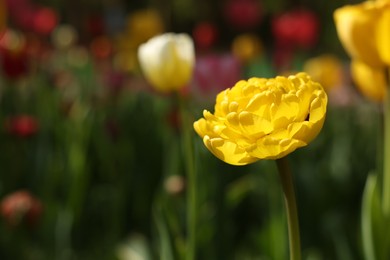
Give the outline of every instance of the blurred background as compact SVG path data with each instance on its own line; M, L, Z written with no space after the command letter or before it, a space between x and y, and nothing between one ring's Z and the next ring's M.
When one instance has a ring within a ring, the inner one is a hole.
M359 1L259 0L77 0L2 0L0 10L2 36L0 43L0 259L8 260L63 259L116 259L120 260L169 259L184 259L186 236L186 179L183 165L179 111L173 97L156 91L146 82L139 68L137 54L138 46L153 36L166 32L187 33L193 38L196 50L196 64L192 80L182 91L194 121L200 117L204 108L213 111L216 94L241 79L252 77L271 77L305 71L324 86L329 96L328 115L322 132L312 144L290 155L297 196L304 259L362 259L360 220L361 200L366 177L382 159L377 154L381 121L381 108L379 104L362 96L350 78L349 60L338 39L333 20L333 13L336 8ZM219 161L204 147L201 139L193 132L195 158L197 163L198 207L197 250L199 259L288 259L287 228L279 180L273 161L261 161L247 166L235 167Z

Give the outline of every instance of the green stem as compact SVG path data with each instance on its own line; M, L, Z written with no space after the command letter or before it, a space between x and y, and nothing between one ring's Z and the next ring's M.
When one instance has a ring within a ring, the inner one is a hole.
M187 176L187 227L188 237L186 255L186 260L192 260L196 259L196 235L197 213L197 182L195 168L194 155L193 151L194 147L193 144L192 131L193 133L191 116L186 107L185 102L182 96L179 96L180 107L181 111L182 135L182 142L184 150L185 162L185 168Z
M287 213L289 239L290 255L290 260L300 260L301 258L300 240L299 229L299 225L297 209L292 176L288 163L287 158L283 156L283 158L276 160L277 165L280 178L284 195L285 205Z
M383 172L383 206L383 211L385 216L388 217L390 212L390 160L388 160L390 153L390 93L389 87L385 97L384 104L384 141Z

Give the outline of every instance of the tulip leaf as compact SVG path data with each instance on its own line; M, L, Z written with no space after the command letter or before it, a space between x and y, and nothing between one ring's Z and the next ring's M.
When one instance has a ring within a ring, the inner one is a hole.
M162 260L170 260L174 259L174 254L173 252L171 239L170 237L168 225L161 211L162 211L160 208L160 210L156 208L153 213L155 223L156 223L160 246L160 256Z
M384 232L385 227L385 223L380 201L380 194L376 174L370 173L367 178L364 190L362 203L361 222L363 244L363 248L365 259L370 260L377 260L386 259L386 247L385 240L386 232Z

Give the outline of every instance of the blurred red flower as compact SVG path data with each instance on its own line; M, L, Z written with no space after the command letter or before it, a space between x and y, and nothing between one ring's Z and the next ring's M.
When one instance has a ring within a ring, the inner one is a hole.
M259 24L261 20L263 11L261 6L260 1L254 0L229 0L226 4L224 12L225 12L225 16L228 22L234 27L241 30L249 29L253 28Z
M319 26L318 16L313 12L309 10L305 9L294 9L281 14L274 17L272 21L272 32L275 38L277 46L289 46L293 48L308 48L312 47L317 42Z
M28 58L26 54L26 52L14 53L7 51L6 51L1 54L1 67L4 75L8 78L14 80L19 78L27 74L29 69Z
M33 135L37 132L39 127L38 124L37 120L33 117L28 115L18 115L20 116L11 117L6 119L5 122L5 128L7 132L13 135L21 137L28 137Z
M33 18L33 24L34 30L38 33L43 35L47 35L50 34L57 25L59 19L57 14L56 11L51 8L45 7L41 7L34 11Z
M30 226L34 226L39 220L42 213L42 206L41 202L27 191L23 190L20 190L15 192L8 195L2 199L0 207L2 216L9 225L13 226L17 226L24 223Z
M201 22L195 26L192 34L195 42L196 46L197 47L203 50L207 50L208 49L214 45L216 41L218 36L218 32L217 28L213 23L207 22Z
M10 29L7 29L4 35L0 41L0 60L1 72L6 78L14 80L26 75L29 69L29 58L27 52L26 38L24 34L18 31Z

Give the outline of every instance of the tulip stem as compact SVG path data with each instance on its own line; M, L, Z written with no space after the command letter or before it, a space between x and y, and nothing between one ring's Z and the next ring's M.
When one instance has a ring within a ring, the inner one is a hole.
M287 212L288 230L289 238L290 256L290 260L300 260L301 258L300 240L298 215L293 182L292 174L286 157L276 160L278 170L281 182L284 195L285 206Z
M383 202L383 211L385 216L389 218L390 210L390 160L388 159L390 155L390 88L387 88L384 103L384 141L383 172Z

